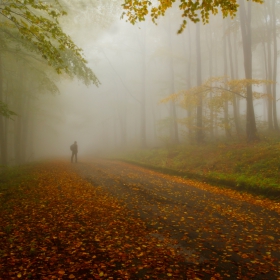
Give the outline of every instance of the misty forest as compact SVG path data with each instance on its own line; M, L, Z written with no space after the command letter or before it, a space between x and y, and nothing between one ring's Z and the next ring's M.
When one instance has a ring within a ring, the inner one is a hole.
M280 94L280 0L74 0L0 0L0 266L0 280L19 279L207 279L211 280L234 279L280 279Z

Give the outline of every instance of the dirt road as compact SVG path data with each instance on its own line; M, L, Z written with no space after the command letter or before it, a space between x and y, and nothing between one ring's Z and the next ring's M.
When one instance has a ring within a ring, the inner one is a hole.
M172 253L181 257L177 271L190 268L195 272L195 276L179 274L170 271L166 278L173 279L222 279L280 279L280 205L276 203L228 190L224 190L203 184L165 175L125 163L106 160L97 160L95 161L73 165L73 170L95 186L99 186L116 198L127 208L130 214L141 219L149 233L150 237L157 239L172 249Z
M165 175L122 162L97 159L76 164L60 161L53 161L27 166L22 177L11 179L11 183L6 182L0 193L0 280L29 279L35 280L98 279L110 280L179 279L189 280L254 279L280 280L280 205L274 202L192 181Z

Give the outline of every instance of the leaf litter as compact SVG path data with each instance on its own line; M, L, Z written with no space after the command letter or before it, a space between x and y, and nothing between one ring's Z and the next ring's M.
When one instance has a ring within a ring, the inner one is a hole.
M105 161L94 164L78 164L75 168L64 162L55 162L38 165L35 172L37 185L31 186L26 182L22 182L20 197L15 189L14 194L1 210L0 223L0 279L146 279L255 279L279 279L279 238L279 208L271 202L265 201L256 203L252 197L228 192L206 185L187 187L190 183L174 177L170 177L126 164Z

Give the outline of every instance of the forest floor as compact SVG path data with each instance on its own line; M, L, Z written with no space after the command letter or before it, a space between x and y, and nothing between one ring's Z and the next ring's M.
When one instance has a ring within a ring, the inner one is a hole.
M182 177L191 178L216 185L254 194L260 196L280 201L280 138L278 134L277 137L268 137L255 143L249 143L241 141L206 143L202 145L192 145L182 144L174 146L169 146L150 149L134 150L116 155L116 157L129 162L168 174L177 175Z
M0 187L0 280L17 279L213 279L280 279L280 203L228 189L215 187L202 182L183 179L179 177L167 175L122 162L98 159L76 164L60 161L36 164L24 167L21 171L1 176Z

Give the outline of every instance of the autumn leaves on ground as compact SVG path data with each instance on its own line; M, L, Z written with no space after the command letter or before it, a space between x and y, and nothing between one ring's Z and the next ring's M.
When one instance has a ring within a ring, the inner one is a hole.
M0 279L169 279L280 279L280 235L279 228L280 204L266 199L259 200L252 196L191 181L165 175L117 161L96 160L71 165L67 162L49 162L24 167L24 171L1 178L0 203Z

